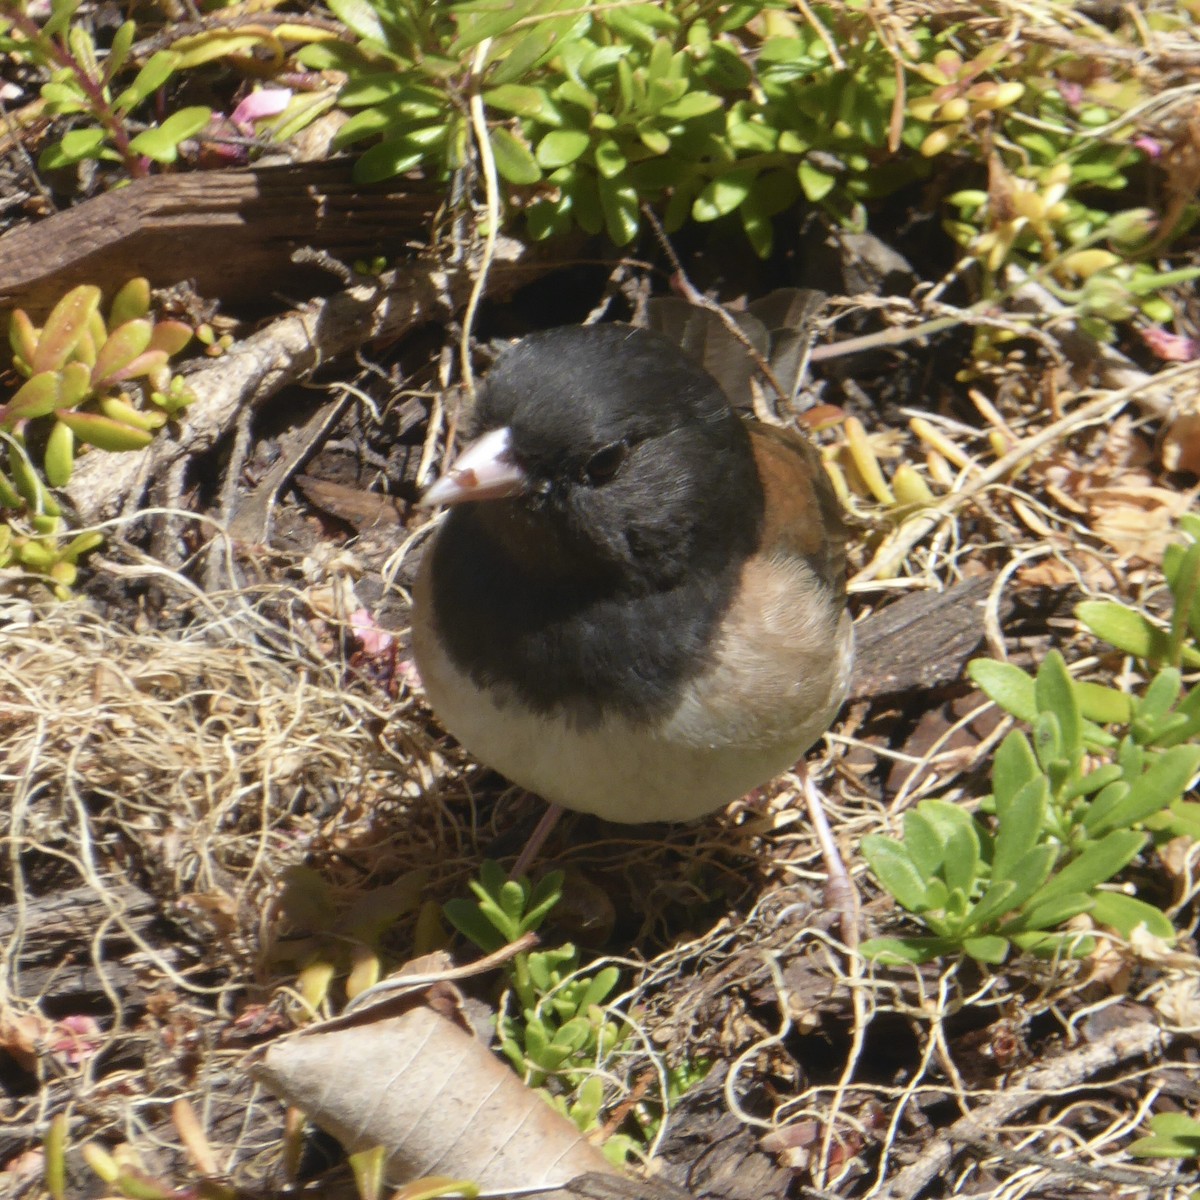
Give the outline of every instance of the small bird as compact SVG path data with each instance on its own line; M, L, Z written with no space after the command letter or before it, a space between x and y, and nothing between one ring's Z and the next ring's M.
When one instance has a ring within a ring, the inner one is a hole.
M554 805L618 822L684 821L709 814L790 768L828 727L846 696L852 668L852 625L845 606L845 532L839 506L816 451L795 433L741 419L714 379L663 335L622 324L556 328L527 336L499 356L484 382L472 415L473 440L421 499L422 506L452 506L421 563L414 594L413 646L428 701L444 725L475 758Z

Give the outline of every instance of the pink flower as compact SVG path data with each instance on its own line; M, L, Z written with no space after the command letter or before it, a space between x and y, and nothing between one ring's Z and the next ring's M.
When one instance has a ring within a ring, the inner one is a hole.
M354 636L360 644L364 653L371 657L377 657L389 653L394 643L394 638L379 626L367 608L360 608L350 615L350 625Z
M1140 336L1151 351L1164 361L1179 362L1193 361L1200 356L1200 347L1194 339L1168 331L1158 325L1138 329Z
M246 136L251 136L254 131L254 122L270 116L279 115L287 106L293 95L291 89L279 88L264 88L250 92L239 104L229 119L233 125Z
M60 1056L70 1065L76 1065L93 1056L100 1047L102 1040L102 1031L94 1018L86 1015L68 1015L55 1024L48 1040L48 1047L51 1053Z

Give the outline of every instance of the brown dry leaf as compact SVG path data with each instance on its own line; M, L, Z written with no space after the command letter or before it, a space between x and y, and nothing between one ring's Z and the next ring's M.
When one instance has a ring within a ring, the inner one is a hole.
M338 1139L349 1154L383 1145L388 1155L388 1178L396 1183L437 1175L470 1180L486 1193L557 1187L587 1172L615 1173L599 1150L458 1023L428 1006L420 995L383 1003L356 1015L310 1027L249 1056L246 1064L252 1076L287 1103L303 1109L316 1124Z
M1163 435L1160 447L1161 460L1165 469L1172 472L1184 472L1200 476L1200 413L1188 412L1178 417L1168 426Z
M7 1053L24 1069L31 1072L36 1070L39 1045L43 1044L52 1027L50 1022L39 1014L33 1013L19 1014L10 1008L0 1009L0 1052Z
M1193 495L1157 486L1151 446L1126 416L1114 422L1083 452L1062 446L1037 467L1045 493L1064 509L1074 514L1121 557L1157 562L1173 536L1174 520L1191 506ZM1016 511L1037 534L1039 521L1029 521L1027 512Z
M1166 546L1176 539L1173 527L1176 519L1191 508L1192 494L1133 482L1136 476L1132 475L1112 486L1089 489L1085 495L1089 510L1090 524L1093 531L1119 553L1154 562L1160 561Z
M1075 584L1078 575L1056 558L1046 557L1018 570L1016 577L1020 586L1026 588L1038 586L1055 588Z
M1143 961L1195 974L1200 965L1200 958L1193 954L1176 949L1168 942L1150 933L1144 925L1140 924L1133 929L1129 940L1131 948L1135 956Z

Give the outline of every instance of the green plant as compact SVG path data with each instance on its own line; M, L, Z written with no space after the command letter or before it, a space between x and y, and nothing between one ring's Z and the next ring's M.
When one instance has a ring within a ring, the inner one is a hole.
M171 1107L172 1123L190 1162L182 1181L165 1178L145 1162L133 1144L123 1142L108 1148L96 1141L85 1142L79 1148L80 1158L104 1186L105 1193L135 1200L179 1200L182 1196L198 1200L237 1200L244 1192L218 1178L217 1160L200 1121L188 1100L180 1096ZM66 1146L66 1129L56 1132L53 1125L46 1141L48 1161L54 1137L54 1154L63 1156ZM53 1200L59 1199L48 1186Z
M946 222L947 231L975 257L981 269L981 293L986 297L1001 293L1004 266L1014 262L1027 274L1032 272L1055 295L1089 335L1101 341L1112 341L1114 324L1139 314L1154 322L1171 322L1175 310L1162 293L1200 277L1198 269L1162 270L1132 256L1154 230L1153 214L1145 208L1124 209L1114 214L1068 195L1091 182L1075 180L1070 164L1060 161L1021 175L1008 175L1001 166L993 169L988 191L970 187L952 194L948 201L960 218ZM976 355L983 354L983 345L1004 340L996 331L983 330L977 338Z
M775 0L576 6L568 0L520 0L499 7L488 0L443 4L422 0L337 0L330 6L359 39L356 47L324 43L300 51L305 66L347 74L339 102L356 113L338 135L343 145L373 142L358 164L361 178L374 179L419 167L443 177L467 164L480 113L510 211L522 213L535 239L577 227L627 245L639 233L641 204L658 207L668 229L736 214L757 253L771 253L773 217L801 197L855 223L865 221L864 203L928 175L932 158L950 161L979 182L955 194L950 232L982 263L984 296L992 294L995 274L1006 260L1029 266L1101 238L1114 214L1086 205L1083 194L1125 187L1127 168L1146 156L1135 144L1136 126L1117 119L1145 95L1137 77L1111 77L1078 55L980 41L968 26L918 21L903 30L883 27L865 8L815 5L802 16ZM1146 294L1165 285L1146 265L1084 289L1089 310L1118 311L1115 286L1158 321L1168 306Z
M993 794L980 808L990 823L942 800L925 800L905 816L902 838L865 837L862 851L874 875L893 897L928 928L931 936L877 939L864 945L866 954L892 960L922 961L960 951L986 962L1001 962L1013 946L1043 954L1090 954L1095 939L1060 927L1081 913L1129 938L1139 926L1169 942L1176 934L1167 916L1146 901L1106 886L1143 851L1151 837L1200 836L1200 804L1183 799L1200 766L1200 683L1185 693L1178 665L1159 666L1137 694L1072 679L1059 652L1050 651L1034 678L1012 664L976 659L968 673L990 699L1032 728L1032 740L1019 730L1009 734L996 753L992 769ZM1200 581L1200 520L1186 517L1182 525L1190 540L1173 548L1163 565L1175 604L1169 630L1162 630L1140 614L1110 602L1080 606L1080 617L1102 636L1114 635L1147 651L1146 660L1179 664L1195 653Z
M134 21L126 21L117 29L106 52L101 52L86 25L73 21L82 0L52 0L49 17L39 25L24 3L7 4L0 18L0 53L12 54L47 70L50 76L41 93L49 114L68 117L87 116L96 124L72 128L43 151L38 162L42 169L58 169L87 159L119 162L134 179L147 175L150 162L175 163L181 143L205 128L212 112L205 106L183 107L160 121L135 120L133 114L153 94L165 86L179 68L180 55L167 49L153 54L124 87L116 88L116 82L129 65L137 30Z
M947 151L965 137L976 132L979 125L991 121L993 114L1013 106L1025 93L1025 85L1014 78L1000 83L991 78L993 73L1004 70L1011 47L1004 44L987 46L970 60L965 60L959 50L948 48L937 51L930 62L916 64L916 74L932 86L932 90L908 104L909 115L935 126L921 142L920 153L930 158Z
M610 966L590 974L580 969L578 949L568 945L516 954L507 969L511 998L497 1023L500 1048L529 1085L539 1090L546 1100L585 1132L599 1128L606 1099L603 1071L632 1035L629 1025L603 1007L620 979L618 968ZM463 934L489 953L540 927L561 897L562 872L550 872L534 887L527 879L509 880L498 863L484 862L479 880L470 882L476 900L455 899L445 905L446 918ZM643 1102L632 1108L637 1134L618 1132L606 1139L604 1150L613 1162L622 1162L649 1141L661 1120L661 1111ZM704 1075L708 1064L684 1064L667 1072L668 1101Z
M518 1013L505 1015L499 1025L500 1048L532 1087L543 1087L551 1077L559 1077L571 1088L580 1085L597 1062L610 1056L627 1034L625 1024L608 1019L601 1007L619 980L619 971L611 966L589 977L578 973L579 954L575 947L569 945L517 954L509 967L509 979ZM534 887L526 880L508 880L499 864L489 861L482 866L479 880L470 884L477 901L453 900L444 907L448 921L483 949L491 951L539 928L561 897L562 872L550 872Z
M39 329L23 310L14 310L9 327L13 368L26 380L0 408L0 438L5 444L6 469L0 469L0 567L13 563L48 578L60 590L74 584L79 558L103 541L97 532L63 540L61 507L51 491L69 483L81 445L112 452L143 449L163 424L194 398L182 379L172 375L168 362L190 342L192 330L178 321L155 321L150 315L150 290L146 279L137 278L124 285L113 299L107 318L100 312L101 290L87 284L75 288L60 300Z
M1148 1136L1139 1139L1130 1146L1128 1152L1132 1157L1157 1158L1200 1159L1200 1121L1181 1113L1160 1113L1150 1118L1147 1124L1151 1132Z
M371 180L421 166L441 176L465 164L471 137L471 98L478 94L488 114L487 138L512 209L522 211L533 237L542 238L577 227L627 245L639 232L641 203L660 206L668 231L691 219L705 223L736 212L756 252L771 252L771 218L802 195L840 210L927 172L925 162L911 155L888 165L887 129L896 90L893 58L866 15L847 12L838 17L847 59L834 64L823 30L763 0L728 5L692 0L667 5L615 4L581 8L567 0L524 0L501 7L479 0L451 5L338 0L331 6L361 40L356 48L323 44L300 52L305 66L347 72L340 103L358 111L338 134L342 145L375 140L359 162L360 177ZM927 30L913 32L913 44L932 41Z
M1186 540L1168 545L1162 563L1163 574L1172 600L1171 619L1165 627L1138 610L1114 601L1087 601L1076 606L1076 616L1096 635L1148 666L1164 665L1194 670L1200 667L1200 517L1185 514L1178 522Z

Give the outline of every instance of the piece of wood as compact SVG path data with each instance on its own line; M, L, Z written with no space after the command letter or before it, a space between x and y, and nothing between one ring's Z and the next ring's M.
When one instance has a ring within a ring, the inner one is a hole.
M45 998L79 1007L104 1002L110 989L120 992L133 1010L140 1009L143 1003L136 970L122 963L122 957L134 948L128 932L144 933L157 916L157 904L152 897L130 884L114 884L104 897L87 885L27 900L21 912L15 903L0 907L0 944L11 944L19 929L21 933L15 976L23 999Z
M961 582L941 592L911 592L856 625L856 664L850 699L863 700L935 688L960 681L967 661L980 650L985 636L984 610L995 576L989 575ZM1011 607L1007 599L1002 605L1002 614Z
M367 187L353 183L349 158L324 161L155 176L90 199L35 224L21 226L0 237L0 313L21 306L37 321L70 288L81 283L96 284L109 296L132 276L144 275L160 289L191 280L202 297L219 298L227 309L263 311L278 293L303 298L340 289L344 281L313 263L293 263L292 254L303 247L323 251L343 262L402 252L413 239L423 240L443 189L417 181L398 179Z

